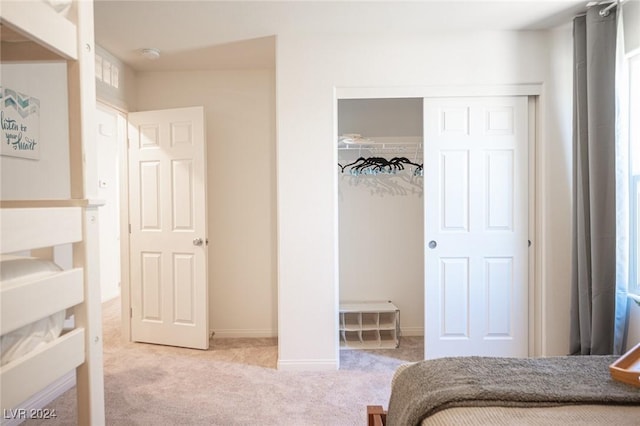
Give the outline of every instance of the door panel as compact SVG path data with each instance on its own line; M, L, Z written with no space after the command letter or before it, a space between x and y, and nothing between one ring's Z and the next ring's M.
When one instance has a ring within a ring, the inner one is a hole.
M468 151L457 150L441 151L441 160L442 176L440 181L442 198L441 203L443 210L441 216L442 222L440 229L453 232L467 232L469 224L469 164Z
M193 191L193 162L190 160L172 160L172 205L173 231L193 231L194 208Z
M425 145L425 241L429 242L425 252L425 358L470 355L505 356L528 356L528 141L526 96L499 98L429 98L424 101Z
M135 341L207 349L209 344L206 224L206 154L204 134L204 116L202 107L133 113L129 115L130 210L131 226L130 244L131 272L132 339Z
M440 283L442 298L442 322L441 337L450 339L465 338L469 337L469 282L468 278L469 262L469 258L440 258L441 266Z
M156 252L141 252L141 277L142 307L141 311L143 321L155 321L159 322L163 321L162 314L161 294L162 295L161 275L162 253Z
M161 221L160 214L160 162L156 161L139 162L139 170L140 190L139 198L140 206L139 208L141 229L146 231L155 230L160 230Z
M513 231L513 210L514 206L513 199L514 188L513 151L505 151L498 150L486 152L487 188L485 204L487 205L487 230L496 231Z
M173 272L174 308L173 313L174 315L173 322L186 325L195 325L194 306L195 304L196 289L195 259L194 255L187 253L173 253Z
M486 321L487 337L508 337L511 333L510 321L511 307L511 296L513 293L513 258L485 258L486 283L487 305L486 307L487 317Z

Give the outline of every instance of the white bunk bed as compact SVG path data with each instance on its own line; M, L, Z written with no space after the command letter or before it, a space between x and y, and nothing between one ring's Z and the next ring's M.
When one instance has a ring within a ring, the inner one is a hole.
M64 15L51 6L59 6L60 1L3 1L0 10L1 62L56 60L67 61L68 104L69 112L70 200L0 200L0 254L31 252L31 256L52 258L53 247L71 244L73 266L66 270L58 270L3 282L0 288L0 335L4 336L34 322L57 312L73 312L75 327L31 351L5 363L0 368L0 384L1 406L5 421L8 413L20 417L29 416L21 405L32 396L75 369L76 373L78 412L77 423L85 425L105 424L100 293L98 274L98 202L90 200L95 191L95 149L94 145L95 71L92 0L69 0Z

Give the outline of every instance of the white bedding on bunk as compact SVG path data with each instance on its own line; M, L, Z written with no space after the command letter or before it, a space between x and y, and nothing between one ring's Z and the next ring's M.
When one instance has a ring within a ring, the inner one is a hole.
M66 315L66 311L61 311L8 333L0 337L0 365L4 365L57 338L62 332ZM61 271L60 267L50 261L35 258L12 256L1 256L0 261L0 288L4 289L18 284L26 279L31 279L46 276Z

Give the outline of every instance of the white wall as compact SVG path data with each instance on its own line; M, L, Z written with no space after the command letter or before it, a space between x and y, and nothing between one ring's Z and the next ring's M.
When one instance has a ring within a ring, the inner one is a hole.
M387 98L385 99L342 99L338 101L338 135L349 133L358 133L370 138L393 138L388 142L403 142L405 138L421 138L424 132L423 127L423 98ZM380 142L386 139L375 139Z
M495 85L550 81L549 72L565 72L550 67L549 37L546 32L477 32L416 35L371 34L367 36L280 35L277 40L278 208L279 296L279 367L285 369L332 369L338 366L337 304L338 298L338 237L336 156L335 141L335 87L375 87ZM562 343L552 334L566 325L550 322L563 319L569 307L553 305L548 309L551 320L545 326L545 354L566 353L566 335ZM554 287L544 295L551 299L551 292L566 294L570 281L548 275L554 271L566 272L571 254L554 252L553 270L543 267L544 288ZM542 124L540 148L548 157L556 150L562 151L571 144L561 131L551 132ZM543 170L545 186L567 187L570 176L563 161L549 162L547 166L556 168ZM545 244L550 247L567 247L570 235L555 232L554 216L549 216L541 226ZM555 106L562 117L571 109L564 99L565 94L545 90L542 103ZM548 212L569 212L570 197L562 199L558 198L546 206ZM310 159L316 164L312 173L307 172ZM550 255L544 252L543 265L551 261ZM566 41L563 33L555 43L559 45Z
M65 199L70 197L70 173L69 164L66 63L0 64L1 85L40 99L40 160L32 160L19 158L0 156L1 182L1 198L7 200L44 199Z
M542 276L542 344L540 350L540 355L566 355L570 349L568 341L571 298L570 294L572 251L572 135L573 47L572 28L568 26L547 33L549 49L547 58L542 60L547 63L548 68L545 80L542 111L540 157L541 187L537 201L541 216L539 226L543 233L543 240L540 247L543 257L540 269Z
M340 273L339 286L341 303L378 301L391 301L400 309L402 336L424 335L424 274L423 177L413 177L410 171L406 170L394 175L360 176L341 175L339 185L339 237Z
M275 240L275 148L274 75L272 70L231 70L227 71L161 72L141 72L137 74L137 103L139 111L201 105L205 107L206 122L208 183L210 327L217 337L254 337L275 336L277 332L277 314Z

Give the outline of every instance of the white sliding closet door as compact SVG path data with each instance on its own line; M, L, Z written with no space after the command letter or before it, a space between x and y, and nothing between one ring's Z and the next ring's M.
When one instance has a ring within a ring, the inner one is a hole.
M528 355L528 156L527 97L475 97L471 98L427 98L424 103L425 241L425 358L474 355L523 357Z

